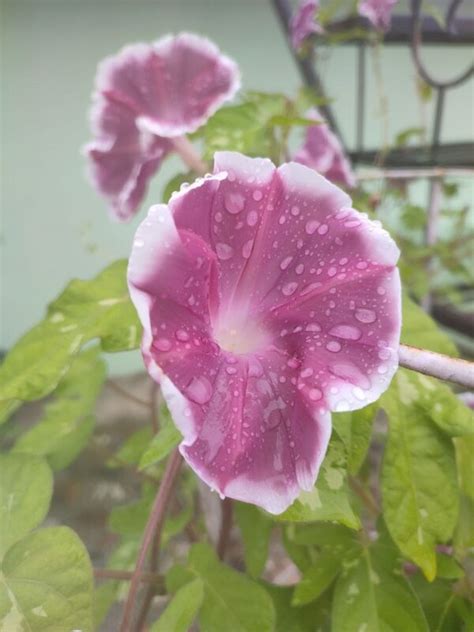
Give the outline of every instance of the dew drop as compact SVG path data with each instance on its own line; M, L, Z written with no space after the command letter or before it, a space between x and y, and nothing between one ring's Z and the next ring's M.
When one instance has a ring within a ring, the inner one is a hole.
M258 202L259 201L262 199L263 195L261 191L259 190L255 190L252 196L254 200Z
M300 375L303 379L311 376L312 374L313 376L313 369L310 367L309 367L302 370Z
M185 330L181 329L180 329L176 331L175 335L177 339L178 340L184 342L185 342L189 340L189 335Z
M357 327L350 325L341 324L333 327L329 332L330 335L343 339L356 341L361 338L362 334L361 330Z
M330 267L327 273L329 277L332 277L336 275L337 271L338 270L334 267Z
M166 338L159 338L154 344L155 347L159 350L165 352L170 350L172 346L172 343Z
M294 216L298 216L300 212L300 210L298 206L293 206L291 209L291 214Z
M381 296L385 295L386 293L386 291L384 287L378 287L377 289L377 293Z
M285 285L284 285L282 289L282 293L286 296L291 296L296 290L298 286L298 282L290 282Z
M231 259L234 253L233 249L230 245L223 243L217 243L216 246L216 252L219 259L224 260L226 260Z
M326 345L326 349L331 352L336 353L340 351L341 349L341 345L339 342L335 341L329 341Z
M376 313L372 310L363 308L359 308L355 310L355 317L358 321L362 323L369 324L375 322L376 318L377 318Z
M204 404L209 401L212 395L213 389L211 384L207 378L203 376L198 377L193 377L188 385L185 390L187 397L193 401L198 404Z
M246 260L250 257L252 250L254 242L253 238L252 240L249 240L243 245L242 250L242 255Z
M280 267L282 270L286 270L290 264L293 259L293 257L291 256L287 256L287 257L283 259L280 263Z
M233 366L227 366L226 369L226 373L229 375L234 375L237 373L237 369Z
M256 211L250 211L247 216L247 223L249 226L253 226L257 223L258 219L258 215Z
M309 323L306 327L306 331L311 332L320 332L321 330L321 329L320 325L314 322L313 323Z
M303 265L302 263L297 265L295 270L296 274L301 275L304 271L304 263Z
M318 233L321 235L325 235L328 232L329 228L327 224L322 224L318 229Z
M356 268L362 270L366 269L368 267L368 263L365 261L361 261L356 264Z
M310 399L313 401L317 401L321 399L322 397L322 391L316 388L311 388L313 389L310 389L308 394Z
M318 221L314 220L309 220L306 224L305 226L305 230L308 235L311 235L316 231L320 224Z
M355 228L361 225L361 223L360 221L356 219L351 219L353 220L349 220L344 223L344 226L348 228Z

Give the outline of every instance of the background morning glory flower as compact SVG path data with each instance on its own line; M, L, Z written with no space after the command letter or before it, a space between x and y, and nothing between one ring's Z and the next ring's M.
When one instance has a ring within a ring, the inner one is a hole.
M281 513L304 490L312 489L332 431L330 411L355 410L377 399L388 385L396 369L401 320L397 246L380 225L351 208L350 197L311 168L292 162L276 168L271 161L224 151L215 155L214 173L173 195L168 205L154 205L136 233L128 274L130 291L144 328L142 350L149 373L159 382L175 422L184 437L179 449L188 463L205 482L221 494L259 505L272 513Z
M192 132L205 123L224 101L232 98L240 86L239 72L236 64L207 39L186 32L175 36L167 36L152 44L137 44L126 46L117 55L107 58L99 65L91 117L91 124L94 140L85 147L90 163L91 178L96 188L108 201L112 216L121 221L127 221L135 214L144 196L149 179L156 172L165 156L176 147L182 135Z
M290 36L292 45L295 50L299 50L307 37L314 33L321 33L323 30L316 20L316 14L319 8L319 0L303 0L299 5L291 20L290 27Z
M312 108L304 116L321 122L317 125L306 127L304 142L300 149L295 153L293 160L312 168L322 174L333 182L341 184L347 187L354 187L357 182L350 163L338 138L324 121L324 119L316 108Z
M390 28L391 16L393 9L398 0L361 0L358 7L359 14L367 18L372 24L376 28L383 31L387 31Z

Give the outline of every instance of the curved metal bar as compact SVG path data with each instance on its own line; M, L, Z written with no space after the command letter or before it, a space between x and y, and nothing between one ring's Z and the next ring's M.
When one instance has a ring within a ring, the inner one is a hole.
M411 4L412 8L412 28L411 47L412 57L418 73L427 84L436 89L447 89L455 87L461 84L474 75L474 64L460 75L449 81L439 81L433 78L426 69L421 59L420 53L420 49L422 42L421 19L421 10L422 0L412 0ZM452 25L454 19L455 13L461 2L460 0L453 0L447 12L447 18L448 26Z

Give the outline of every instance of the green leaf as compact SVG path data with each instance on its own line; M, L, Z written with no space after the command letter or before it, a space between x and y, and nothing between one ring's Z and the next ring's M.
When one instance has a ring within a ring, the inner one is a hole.
M464 577L465 573L463 569L454 558L446 554L437 553L437 576L441 578L452 579L459 579Z
M323 552L314 560L313 565L304 572L300 581L295 587L292 604L297 606L306 604L318 598L330 585L338 575L342 568L340 558L336 557L332 551Z
M235 502L234 505L236 520L242 535L244 546L244 556L246 568L250 576L257 579L263 571L267 560L269 543L273 524L266 514L253 505Z
M114 507L109 514L108 527L115 533L125 536L140 536L142 533L148 519L155 492L150 484L144 484L142 492L142 497L136 501Z
M93 594L93 619L94 623L93 630L99 630L111 607L117 599L118 583L117 581L106 581L96 588Z
M389 418L389 436L385 452L382 474L382 491L385 521L392 537L402 552L421 567L427 578L431 581L436 575L436 563L435 546L437 542L446 542L451 536L456 523L459 503L453 445L431 422L426 413L416 405L417 393L405 371L400 370L393 381L393 386L382 396L382 404Z
M455 439L455 446L458 477L459 486L462 492L474 502L474 470L473 466L474 444L474 436L467 436Z
M141 330L137 315L129 297L126 281L126 260L121 260L112 264L90 281L72 280L59 297L49 305L46 318L21 338L9 353L0 368L0 400L22 399L29 400L41 398L53 390L67 370L73 358L87 341L100 337L102 348L106 351L120 351L138 348Z
M222 630L232 630L232 632L273 632L275 625L275 615L272 600L263 588L242 574L219 562L212 548L205 544L196 544L191 549L189 557L189 568L195 576L202 580L204 587L204 599L199 616L200 631L205 632L222 632Z
M113 468L121 467L125 465L135 465L139 463L153 436L150 426L147 426L132 433L124 442L119 449L107 462L107 466Z
M350 528L355 529L359 528L360 522L350 505L347 481L346 459L344 446L340 440L334 435L331 440L328 452L324 460L314 489L308 492L302 492L294 503L283 513L277 517L277 520L295 522L308 522L320 520L338 522Z
M261 583L272 598L276 613L276 625L275 632L315 632L315 630L326 630L330 610L328 601L322 598L306 606L292 607L291 601L293 592L292 588L265 583Z
M21 405L23 401L12 399L9 399L0 401L0 425L6 422ZM0 368L1 371L1 365Z
M416 574L410 578L410 583L421 604L429 625L429 629L433 632L460 632L463 628L454 608L454 595L451 583L445 580L436 580L432 582L428 582L422 574Z
M61 469L68 466L86 445L95 425L93 410L105 378L105 363L99 358L98 349L94 347L79 354L72 363L71 367L59 384L55 392L53 401L46 406L45 413L39 422L19 438L13 451L34 454L46 457L53 469Z
M27 630L33 632L62 632L76 630L92 632L92 571L87 551L75 533L66 527L54 527L37 531L26 536L11 547L2 561L2 584L0 584L0 624L5 631Z
M347 453L347 466L350 474L357 474L363 464L369 448L371 439L373 422L377 411L379 407L378 403L374 403L359 410L349 413L341 413L333 414L332 419L334 429L343 442Z
M161 461L168 456L181 440L182 436L174 424L167 409L163 408L160 416L161 424L159 431L152 439L148 446L144 451L139 462L139 469L142 470Z
M453 356L457 356L458 352L455 346L448 336L443 332L439 328L431 317L426 314L420 307L404 294L402 306L402 324L401 343L414 346Z
M0 456L0 559L9 547L42 522L48 510L52 495L53 481L51 470L45 460L34 456L18 454L5 454Z
M411 127L397 134L395 141L395 147L403 147L407 145L413 139L422 139L425 131L423 127Z
M187 632L196 616L203 602L204 594L204 586L201 579L197 578L191 582L183 586L177 591L157 622L151 628L151 632Z
M332 632L380 632L391 631L428 632L428 627L423 613L415 595L406 581L388 570L381 564L377 562L377 556L367 549L357 563L338 579L333 599L332 616Z

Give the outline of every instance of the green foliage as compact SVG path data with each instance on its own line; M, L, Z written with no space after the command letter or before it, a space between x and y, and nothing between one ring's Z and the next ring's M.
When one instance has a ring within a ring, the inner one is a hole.
M402 552L420 566L428 579L432 580L436 575L436 562L435 545L446 541L452 536L457 517L459 504L453 444L432 422L427 413L417 405L419 393L405 371L399 370L389 391L382 397L382 404L389 418L389 437L385 452L382 474L382 489L385 520L390 533Z
M160 429L152 439L142 454L139 463L139 469L145 469L155 464L160 462L169 455L182 439L181 435L172 421L169 411L163 407L160 417Z
M204 596L202 606L199 612L199 623L201 632L219 632L225 629L241 632L253 632L257 630L264 632L270 632L274 630L275 622L275 614L272 600L264 589L256 583L242 574L219 562L213 550L209 545L197 544L191 548L187 568L181 572L180 582L189 577L200 579L204 588Z
M357 411L350 413L338 413L332 415L333 428L344 444L347 455L347 469L350 474L357 474L363 463L367 454L370 444L371 439L373 422L379 405L375 403Z
M151 632L187 632L202 605L204 597L204 586L203 582L199 577L179 588L166 608L158 621L151 627Z
M14 400L29 400L41 398L54 390L68 369L72 360L86 342L96 338L100 339L102 348L106 351L122 351L138 347L141 332L137 316L129 298L126 283L126 261L121 260L112 264L91 281L73 280L56 300L49 305L46 318L22 337L9 353L0 368L0 401L10 402Z
M2 629L12 631L25 629L34 632L63 632L67 630L81 630L85 632L92 632L92 572L87 552L76 534L67 527L54 527L33 532L14 544L7 552L2 562L3 585L0 589L0 621L3 625Z
M402 308L402 326L401 343L418 347L452 356L457 356L458 354L456 347L447 334L443 333L429 315L425 312L414 302L404 294Z
M276 586L265 582L263 585L272 598L276 614L276 623L275 632L314 632L314 630L328 630L328 621L330 612L330 608L328 600L320 599L305 606L294 607L291 602L293 590L291 587Z
M277 516L278 520L294 522L305 522L321 520L338 522L350 528L356 529L360 526L360 522L350 503L347 479L347 458L343 442L333 434L327 454L322 464L320 474L313 490L301 493L296 501L282 514Z
M62 469L72 462L87 443L93 431L95 423L94 406L105 379L105 364L99 356L98 349L94 347L79 354L74 360L70 368L55 390L53 400L46 405L45 412L40 421L20 437L14 448L15 452L29 453L46 457L53 469Z
M236 502L234 505L236 520L241 532L243 541L245 563L247 571L251 577L257 578L262 574L267 560L269 544L273 523L268 516L253 505Z
M0 460L0 559L7 549L41 523L45 517L50 503L53 483L51 471L44 459L32 456L19 454L2 454Z

